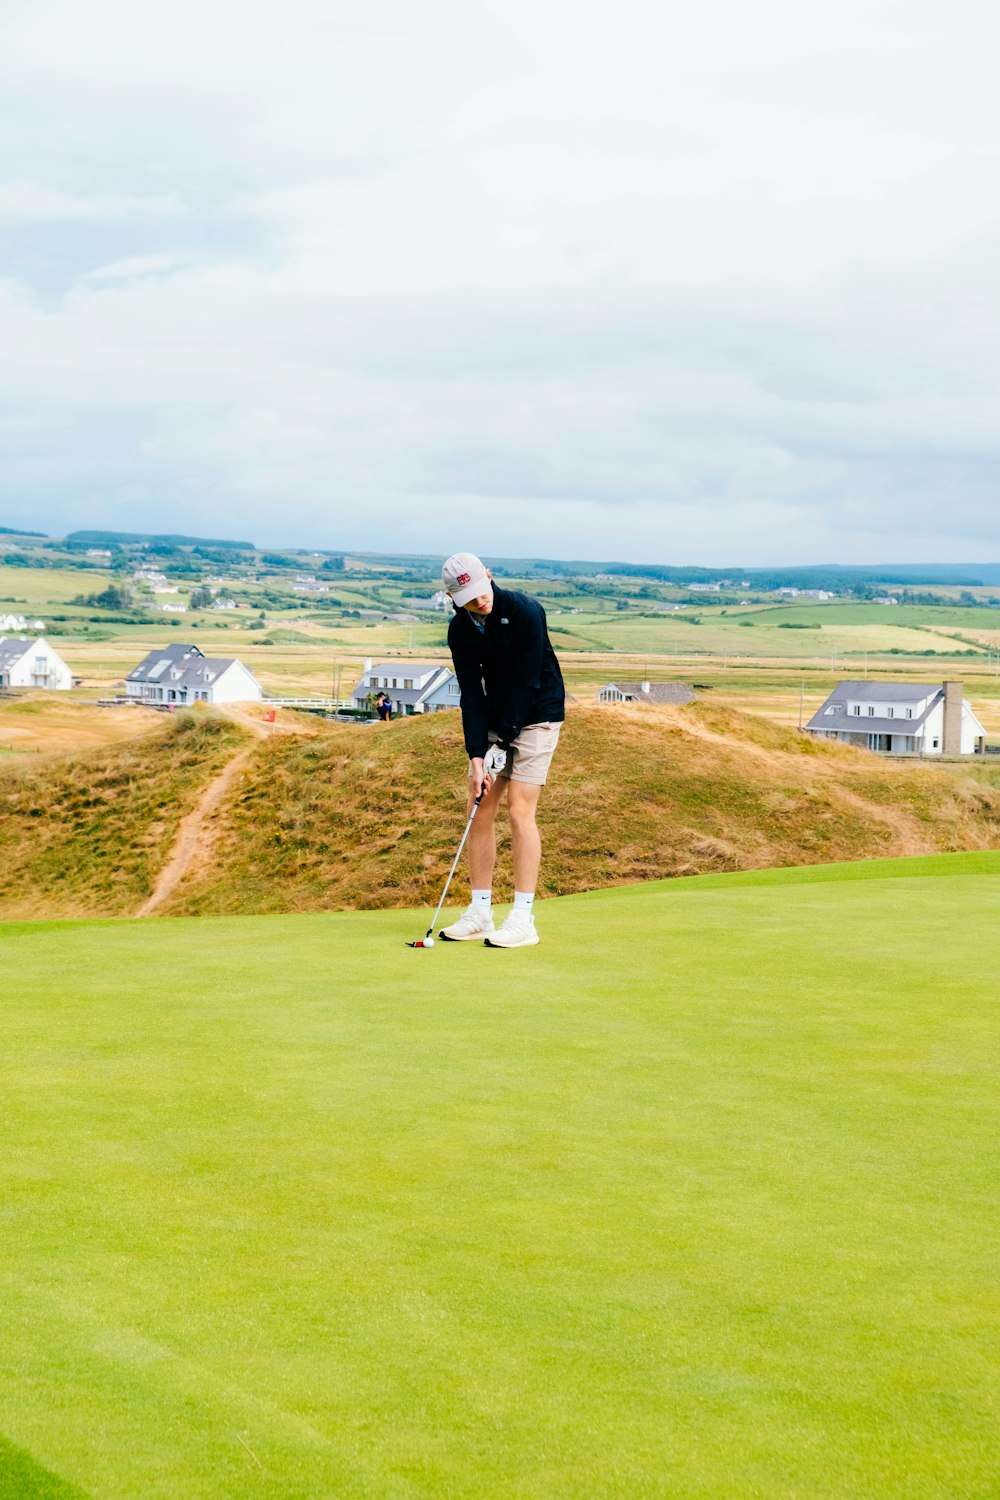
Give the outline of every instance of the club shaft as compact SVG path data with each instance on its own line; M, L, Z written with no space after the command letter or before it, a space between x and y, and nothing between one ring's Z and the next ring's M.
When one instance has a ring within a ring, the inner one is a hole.
M485 793L484 791L475 800L453 862L448 874L442 894L428 930L427 935L431 935L445 901L451 881L463 851L473 820Z

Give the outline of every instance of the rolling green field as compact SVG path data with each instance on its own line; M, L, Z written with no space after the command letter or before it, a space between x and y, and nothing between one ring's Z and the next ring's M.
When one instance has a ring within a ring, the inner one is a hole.
M995 1222L998 854L976 854L652 884L542 903L539 948L506 954L471 945L410 951L428 916L395 912L174 921L10 924L0 929L7 994L0 1018L5 1067L0 1405L0 1494L21 1500L144 1497L538 1497L986 1500L1000 1489L1000 1341Z
M446 660L447 615L412 608L412 599L427 599L439 582L430 560L424 572L404 574L390 561L353 559L345 572L324 572L321 560L304 557L282 568L236 556L228 567L184 554L159 559L136 554L123 570L74 564L74 555L28 550L33 566L0 565L0 607L40 615L49 638L89 692L111 693L146 653L168 641L194 640L206 654L241 658L270 696L349 696L366 659ZM808 678L809 707L815 707L838 680L856 675L931 680L961 676L976 701L1000 693L1000 608L969 605L976 592L992 600L989 590L954 590L954 602L881 606L846 596L823 602L761 594L744 603L711 594L699 596L652 578L614 576L604 579L564 577L504 580L512 587L526 587L546 604L551 635L571 691L592 699L599 684L613 678L684 678L733 692L732 703L743 704L750 692L759 711L786 723L797 721L797 710L782 696ZM188 604L200 578L225 579L212 586L239 602L238 610L153 614L157 598L131 574L134 563L153 560L180 589L175 601ZM106 607L71 603L75 597L98 595L113 582L132 591L134 608L120 617ZM316 597L296 592L297 569L316 570L327 592ZM992 735L1000 719L993 715L985 726ZM37 566L45 557L59 566Z

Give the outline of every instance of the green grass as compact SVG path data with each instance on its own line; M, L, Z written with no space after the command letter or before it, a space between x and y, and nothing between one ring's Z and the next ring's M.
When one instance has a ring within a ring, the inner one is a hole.
M0 932L8 989L0 1023L5 1068L0 1396L0 1495L115 1497L597 1497L901 1497L993 1497L1000 1473L996 1234L996 931L1000 908L1000 856L980 854L864 867L883 878L749 875L632 887L542 904L538 949L497 954L476 946L409 951L425 912L5 926Z

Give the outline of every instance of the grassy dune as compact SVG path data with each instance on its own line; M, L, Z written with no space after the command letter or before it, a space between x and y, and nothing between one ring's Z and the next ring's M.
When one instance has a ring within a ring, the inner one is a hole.
M160 914L217 914L416 906L435 903L465 820L465 762L457 716L443 715L380 726L331 725L302 717L295 732L258 740L225 718L185 716L145 740L61 762L0 770L0 915L118 915L137 911L167 858L181 817L237 749L249 749L249 759L205 829L197 857ZM684 709L576 707L570 714L542 807L544 895L566 894L643 878L1000 846L1000 788L918 764L892 764L840 746L825 746L762 719L703 701ZM510 885L509 845L503 821L497 889Z
M409 951L423 914L388 912L144 923L30 924L0 931L17 996L0 1011L5 1068L0 1406L0 1494L102 1500L365 1497L387 1500L570 1500L681 1496L699 1500L970 1500L995 1494L1000 1470L995 1168L997 1130L995 973L1000 857L984 854L865 866L877 879L852 880L849 867L623 888L546 903L539 948L505 955L476 946Z
M164 725L162 721L143 737L87 754L65 758L49 756L25 764L0 766L0 912L6 915L131 914L146 896L170 848L180 822L207 783L249 737L245 731L226 718L185 716Z

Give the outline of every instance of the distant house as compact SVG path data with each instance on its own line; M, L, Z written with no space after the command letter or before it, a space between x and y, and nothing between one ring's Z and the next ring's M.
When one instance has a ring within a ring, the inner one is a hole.
M44 622L38 619L29 621L23 614L0 614L0 631L16 632L20 635L27 631L40 632L44 631Z
M54 649L42 637L32 640L23 638L0 638L0 687L8 688L21 687L51 690L70 690L74 684L71 670Z
M460 706L460 690L454 672L445 665L396 661L374 665L369 661L351 697L354 707L364 707L370 696L382 691L388 693L399 714L417 714Z
M440 611L449 608L451 604L451 598L444 590L438 590L429 597L406 596L401 599L401 603L406 609Z
M191 704L196 702L223 703L261 700L263 691L251 673L238 660L206 657L197 646L177 643L149 653L126 679L126 696L139 703L153 705Z
M805 728L817 738L831 739L887 754L934 755L967 755L983 751L986 731L963 696L963 683L955 681L936 684L883 683L867 681L843 681L836 687Z
M598 702L606 703L639 702L643 703L684 705L694 700L695 694L687 684L677 681L661 683L642 682L613 682L605 684L598 692Z

